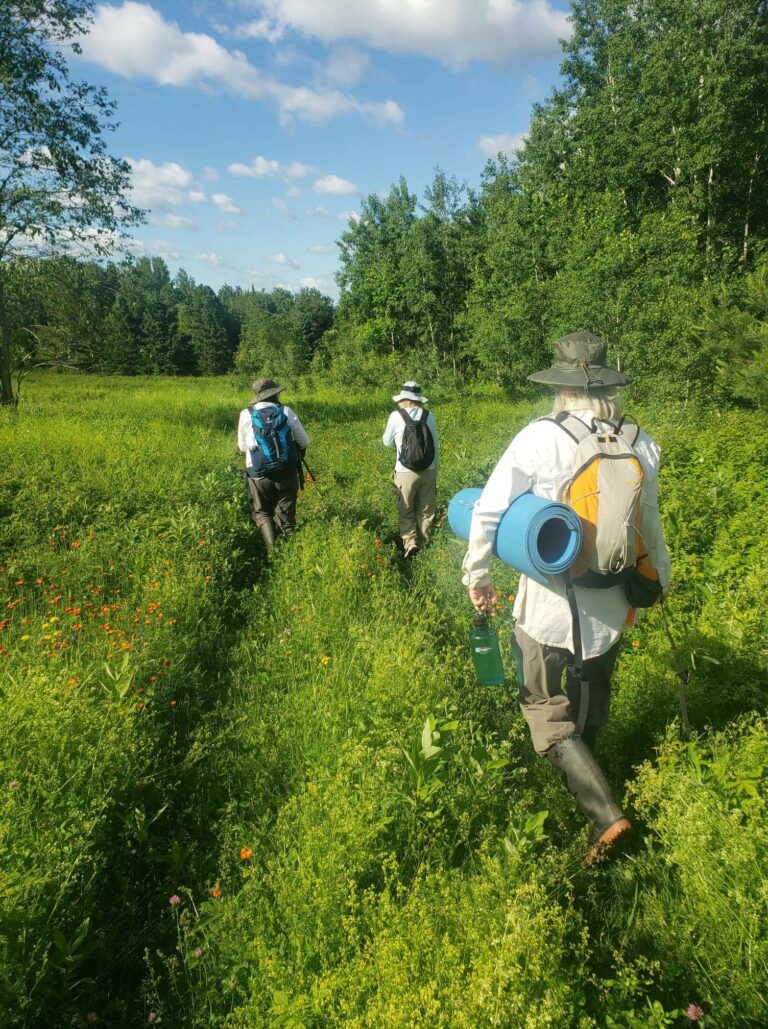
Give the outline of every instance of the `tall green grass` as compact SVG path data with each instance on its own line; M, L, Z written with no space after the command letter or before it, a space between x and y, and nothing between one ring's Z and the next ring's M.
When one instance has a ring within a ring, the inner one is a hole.
M762 557L767 426L759 414L666 409L637 412L666 452L661 494L676 576L670 612L682 651L694 669L687 693L694 738L681 739L675 673L658 613L627 636L617 673L612 718L599 749L640 830L634 854L606 870L582 870L583 825L548 764L535 758L511 691L482 690L473 680L465 643L470 611L458 572L464 548L441 520L432 546L406 567L397 556L390 453L379 445L389 397L350 397L318 389L289 397L313 438L308 457L318 479L300 497L300 534L266 561L249 525L234 437L238 409L247 399L226 379L191 382L49 378L34 386L21 412L1 415L0 540L3 567L0 845L2 849L0 1004L7 1024L56 1024L95 1013L106 1024L141 1025L152 1012L171 1026L688 1025L687 1005L701 1005L708 1025L758 1025L766 1021L765 800L766 563ZM434 404L443 442L440 498L483 480L532 408L489 396L476 400L437 396ZM499 565L500 626L508 622L516 575Z

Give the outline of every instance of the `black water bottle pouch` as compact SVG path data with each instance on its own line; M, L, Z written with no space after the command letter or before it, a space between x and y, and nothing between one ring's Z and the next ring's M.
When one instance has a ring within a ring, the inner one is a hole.
M624 584L624 592L627 600L632 608L650 608L662 597L663 588L658 580L650 579L635 568Z

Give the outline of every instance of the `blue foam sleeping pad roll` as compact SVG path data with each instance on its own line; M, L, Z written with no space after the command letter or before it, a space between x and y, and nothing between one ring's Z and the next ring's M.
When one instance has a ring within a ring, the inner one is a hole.
M575 511L567 505L536 496L531 493L525 493L514 501L502 517L497 530L494 552L501 560L542 584L547 584L547 577L567 571L581 551L583 536L581 522ZM468 541L473 509L482 492L480 488L467 488L456 494L448 505L448 520L453 533Z

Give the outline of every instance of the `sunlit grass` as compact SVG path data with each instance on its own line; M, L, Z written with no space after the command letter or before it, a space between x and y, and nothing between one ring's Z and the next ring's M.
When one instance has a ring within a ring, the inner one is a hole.
M744 412L702 416L687 409L639 412L668 455L661 498L677 576L669 613L683 653L696 666L687 692L691 719L702 739L691 752L676 744L677 681L658 613L633 630L620 658L611 720L599 753L612 778L624 784L645 845L612 871L588 874L579 867L583 826L548 764L535 759L510 689L481 689L473 681L466 643L470 612L459 570L463 549L443 520L452 492L483 481L511 437L532 415L531 404L433 394L443 445L438 526L434 543L407 567L398 556L391 453L380 445L390 391L364 398L317 388L287 395L312 436L308 459L317 478L299 498L300 534L266 561L250 525L234 435L238 410L250 398L228 380L107 380L51 376L32 384L19 413L0 412L0 670L3 702L0 708L0 1004L9 1024L63 1023L94 1010L106 1024L140 1024L154 1010L172 1025L685 1025L687 1004L702 1004L711 1024L756 1025L767 1012L760 980L765 970L765 730L759 718L741 728L739 715L765 709L767 619L759 501L767 499L765 418ZM499 625L507 626L517 577L498 566ZM548 811L542 834L530 816ZM424 751L425 731L440 753Z

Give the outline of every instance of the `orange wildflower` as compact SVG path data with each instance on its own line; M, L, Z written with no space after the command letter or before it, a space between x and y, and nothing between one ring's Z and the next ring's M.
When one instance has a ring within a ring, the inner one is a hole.
M251 859L253 855L252 847L248 846L244 846L240 851L240 858L243 862Z
M219 881L217 881L214 886L211 890L211 894L212 898L217 900L221 898L223 892Z

